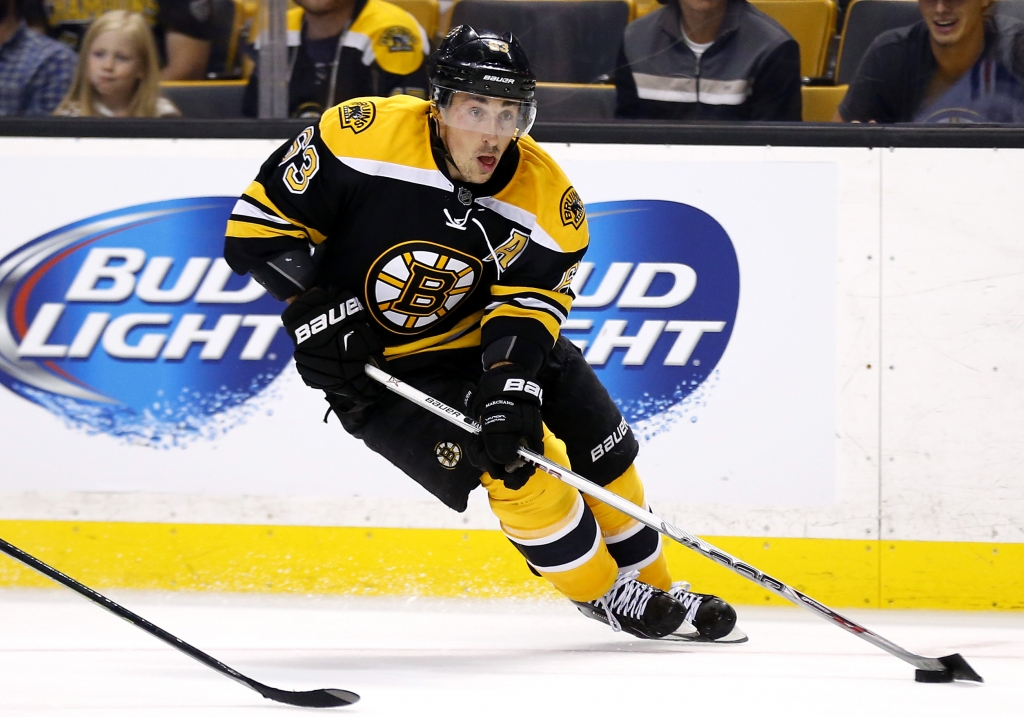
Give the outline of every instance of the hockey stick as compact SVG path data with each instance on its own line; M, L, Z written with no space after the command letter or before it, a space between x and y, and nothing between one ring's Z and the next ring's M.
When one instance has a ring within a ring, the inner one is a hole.
M294 706L317 708L345 706L356 702L361 698L353 692L337 689L323 689L301 692L286 691L267 686L249 678L130 611L122 606L71 578L0 538L0 551L41 573L51 579L71 589L105 609L198 661L259 693L265 698Z
M519 448L519 457L584 493L598 499L675 541L823 618L917 668L915 678L919 682L984 681L959 653L937 658L928 658L910 652L846 618L791 587L659 518L653 514L526 448ZM480 425L470 417L373 366L367 364L365 373L392 391L473 434L481 433Z

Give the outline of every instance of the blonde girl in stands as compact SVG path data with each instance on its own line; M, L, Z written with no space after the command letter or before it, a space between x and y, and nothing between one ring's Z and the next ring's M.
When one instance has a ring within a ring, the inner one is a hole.
M83 40L71 89L53 114L62 116L153 117L180 116L180 112L170 100L159 96L159 60L154 39L142 15L121 10L104 13L92 23Z

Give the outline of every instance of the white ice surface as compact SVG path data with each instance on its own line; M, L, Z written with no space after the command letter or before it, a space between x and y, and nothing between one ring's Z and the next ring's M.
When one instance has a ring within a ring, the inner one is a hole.
M794 608L741 608L740 618L751 642L738 646L665 644L631 639L576 614L571 605L554 602L403 600L114 592L110 596L149 620L254 679L282 689L344 688L361 694L362 702L333 713L356 715L534 716L593 717L812 715L816 717L1015 716L1024 713L1024 615L849 611L849 616L911 651L933 657L961 651L987 684L916 684L913 668L832 625ZM88 716L229 716L316 713L275 704L190 659L68 591L0 589L0 713L3 717Z

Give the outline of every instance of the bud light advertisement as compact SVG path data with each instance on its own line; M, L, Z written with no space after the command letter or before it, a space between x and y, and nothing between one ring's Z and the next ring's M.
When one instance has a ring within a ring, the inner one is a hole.
M34 239L0 259L0 382L14 392L91 433L104 433L160 448L178 445L198 437L213 438L246 418L247 412L237 410L264 391L290 361L291 344L280 323L281 305L252 279L235 275L221 257L224 227L235 198L215 197L174 200L134 206L84 219Z
M685 417L696 422L693 409L703 397L701 390L726 350L736 316L740 289L739 266L733 244L723 227L710 215L687 204L665 201L638 200L597 203L588 206L591 245L571 285L577 295L570 318L562 330L580 348L640 438L654 436Z
M291 345L279 321L281 305L251 278L234 275L221 256L223 230L235 198L216 197L173 200L129 207L76 222L26 243L0 261L0 382L19 395L59 415L73 426L155 446L179 446L196 437L213 438L245 419L254 402L290 362ZM622 201L590 206L591 247L572 284L578 296L564 333L581 348L640 437L654 435L687 415L725 350L736 315L740 277L735 251L725 230L710 215L685 204L663 201Z

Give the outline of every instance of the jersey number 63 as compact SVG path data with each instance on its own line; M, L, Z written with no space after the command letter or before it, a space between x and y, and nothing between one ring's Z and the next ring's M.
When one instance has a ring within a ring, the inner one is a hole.
M295 161L286 168L283 177L284 182L289 191L296 194L303 194L308 187L310 181L319 169L319 158L315 147L311 145L314 131L312 126L304 130L295 140L279 166Z

